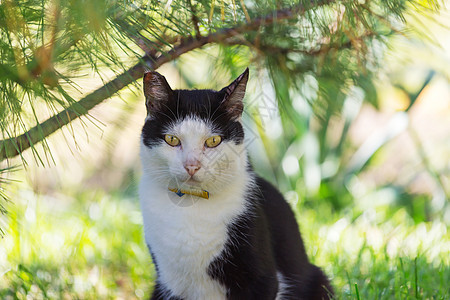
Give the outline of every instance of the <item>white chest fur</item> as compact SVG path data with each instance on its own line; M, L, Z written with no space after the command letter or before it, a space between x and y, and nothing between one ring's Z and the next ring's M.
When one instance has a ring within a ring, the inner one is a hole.
M208 267L215 258L220 255L227 240L227 225L231 223L233 219L243 212L245 208L244 192L248 180L239 181L228 189L226 195L211 195L210 199L198 199L193 205L185 207L176 205L169 197L170 192L153 183L152 179L144 174L140 187L140 198L144 221L145 238L151 249L159 268L158 281L174 295L187 299L225 299L226 290L219 282L212 279L207 273Z

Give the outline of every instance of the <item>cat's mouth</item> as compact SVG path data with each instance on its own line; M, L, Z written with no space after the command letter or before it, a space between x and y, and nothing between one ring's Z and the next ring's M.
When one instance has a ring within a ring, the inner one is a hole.
M191 177L187 179L186 182L188 184L192 184L196 185L200 184L201 181L198 180L193 177Z

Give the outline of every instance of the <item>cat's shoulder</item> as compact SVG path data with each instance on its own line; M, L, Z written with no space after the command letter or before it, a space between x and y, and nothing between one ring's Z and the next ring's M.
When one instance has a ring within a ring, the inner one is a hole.
M278 202L280 201L285 202L283 195L281 193L275 185L274 185L267 180L262 177L255 174L254 177L254 182L256 194L259 199L263 202L261 203L272 202Z
M290 205L286 200L283 195L277 187L273 184L267 180L255 174L254 179L254 194L256 199L257 199L256 203L261 209L264 213L265 217L269 219L271 223L272 222L279 222L283 223L285 221L291 222L295 219L293 211Z

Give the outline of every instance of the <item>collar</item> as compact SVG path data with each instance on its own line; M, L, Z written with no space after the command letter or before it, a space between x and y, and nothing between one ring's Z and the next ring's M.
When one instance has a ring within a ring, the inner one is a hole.
M193 190L187 189L181 189L171 188L169 187L168 189L176 194L180 197L181 197L186 194L191 195L207 199L209 199L209 192L205 190L199 190L191 189Z

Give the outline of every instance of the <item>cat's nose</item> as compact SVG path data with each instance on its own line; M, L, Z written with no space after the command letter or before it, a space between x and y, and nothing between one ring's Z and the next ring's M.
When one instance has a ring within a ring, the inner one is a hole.
M200 169L200 166L197 164L193 165L186 165L184 166L189 175L192 176Z

